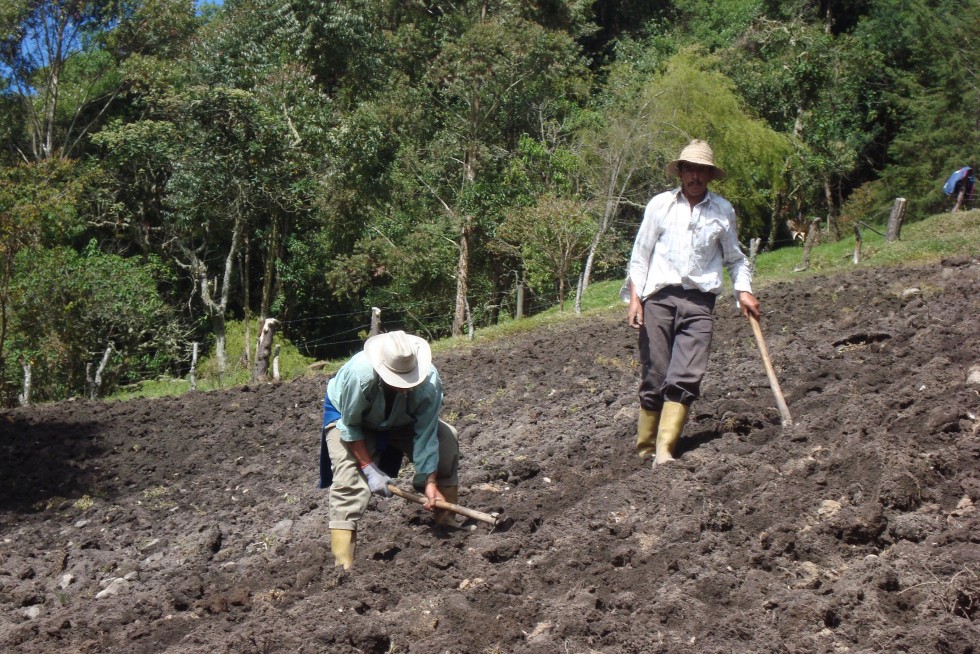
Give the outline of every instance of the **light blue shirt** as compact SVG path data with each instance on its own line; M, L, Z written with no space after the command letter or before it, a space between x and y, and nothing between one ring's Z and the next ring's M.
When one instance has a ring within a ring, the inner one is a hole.
M647 205L634 244L627 272L627 281L631 281L639 297L644 299L666 286L675 285L717 294L722 293L723 277L723 266L727 268L732 279L735 292L746 291L751 293L751 269L738 244L735 210L727 200L709 191L701 202L692 208L679 187L655 196ZM629 300L629 287L624 285L621 296L625 301Z
M352 357L327 384L327 398L340 415L336 425L344 442L364 440L363 428L381 432L398 428L412 427L415 433L412 457L417 476L424 476L436 471L438 463L438 442L437 433L439 413L443 399L443 387L437 371L433 366L422 383L406 392L396 393L389 415L385 417L385 398L381 382L366 354L362 351Z

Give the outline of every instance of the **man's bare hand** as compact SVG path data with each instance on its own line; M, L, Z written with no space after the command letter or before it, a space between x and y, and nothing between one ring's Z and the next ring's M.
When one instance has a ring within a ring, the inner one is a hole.
M437 484L433 481L427 481L424 491L426 501L423 506L426 510L433 511L436 509L435 501L446 501L444 496L438 489Z
M643 305L638 295L635 291L631 281L629 285L630 297L627 320L627 325L636 329L640 329L643 325Z
M761 316L760 309L760 304L753 294L742 290L738 295L738 300L742 314L746 317L752 316L758 320Z

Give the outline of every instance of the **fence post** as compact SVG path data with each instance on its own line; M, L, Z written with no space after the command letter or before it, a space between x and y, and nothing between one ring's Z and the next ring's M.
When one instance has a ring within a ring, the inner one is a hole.
M861 255L862 237L859 226L856 224L854 224L853 228L855 236L855 245L853 257L853 264L858 265L860 262Z
M799 272L807 270L809 266L811 248L819 242L820 223L821 219L818 217L813 217L810 222L804 242L803 254L801 264L794 269L794 272Z
M898 197L894 201L889 220L886 240L890 242L900 239L900 232L906 209L907 202L905 198Z
M381 317L381 309L377 307L372 307L370 331L368 336L375 336L380 334Z
M255 364L252 377L253 381L264 380L268 378L270 358L275 330L278 320L271 318L267 318L264 322L261 329L256 347Z
M196 365L198 357L198 343L194 342L192 345L192 356L189 374L190 390L196 390Z
M272 377L275 382L280 380L279 358L280 354L280 344L277 343L274 347L274 351L272 363Z

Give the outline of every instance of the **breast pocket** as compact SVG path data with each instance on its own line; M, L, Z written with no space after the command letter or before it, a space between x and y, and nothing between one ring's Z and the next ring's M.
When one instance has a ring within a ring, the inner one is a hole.
M696 256L702 261L710 257L714 252L715 248L720 247L720 239L727 226L727 222L723 219L708 217L704 222L700 229L695 231L694 240Z

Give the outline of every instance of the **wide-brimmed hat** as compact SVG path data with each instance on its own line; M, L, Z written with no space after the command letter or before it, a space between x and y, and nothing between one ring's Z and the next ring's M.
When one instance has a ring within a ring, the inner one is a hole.
M685 162L698 165L709 166L714 170L713 178L720 180L726 178L726 172L714 164L713 151L706 141L694 139L683 149L678 159L670 162L666 167L666 171L670 176L679 177L680 173L679 167L681 162Z
M403 331L396 331L371 337L364 343L364 351L371 362L374 369L385 383L396 388L407 389L416 386L426 379L431 366L431 350L429 344L422 338L408 334Z

